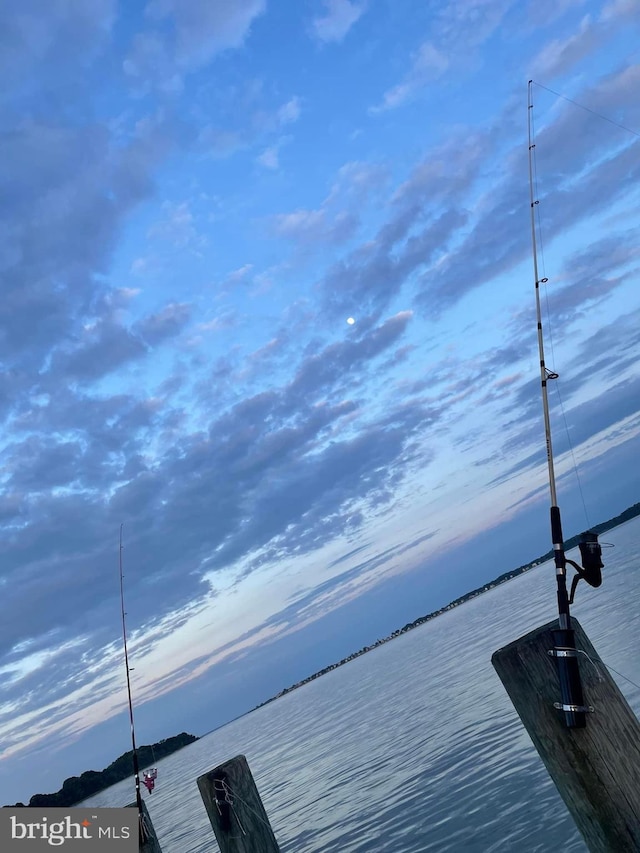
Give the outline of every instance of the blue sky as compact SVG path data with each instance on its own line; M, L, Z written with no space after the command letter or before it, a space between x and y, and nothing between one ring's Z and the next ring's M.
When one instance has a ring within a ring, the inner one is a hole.
M539 383L527 181L527 79L534 81L537 183L547 362L561 377L550 389L560 502L567 537L639 500L640 158L640 45L636 0L447 0L417 4L402 0L148 0L27 0L1 9L0 261L3 283L0 323L2 446L0 656L0 788L3 803L58 789L64 777L104 766L129 747L119 613L118 530L124 524L124 561L138 738L144 744L185 730L202 734L295 681L548 549L548 494ZM550 577L550 617L556 603Z

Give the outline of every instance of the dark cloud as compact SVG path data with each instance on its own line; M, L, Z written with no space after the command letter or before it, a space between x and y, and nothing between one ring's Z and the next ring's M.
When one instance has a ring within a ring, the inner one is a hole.
M476 204L470 199L477 181L491 172L490 159L500 155L512 130L513 118L507 114L483 130L455 134L454 138L431 150L392 195L388 218L372 239L362 244L328 269L319 286L326 309L333 315L354 310L354 306L366 305L368 311L381 311L406 285L418 293L418 302L429 317L436 317L445 305L454 304L462 293L483 283L489 274L500 272L504 259L510 259L512 251L506 237L513 232L512 220L488 224L478 238L482 251L466 252L467 233L470 216L468 208ZM513 192L505 207L489 202L489 210L496 209L503 218L512 207L512 216L522 218L522 240L517 239L518 245L526 246L528 209L521 207L521 198ZM475 268L479 263L486 263L486 276L477 279ZM499 172L495 180L505 181ZM495 257L495 271L490 260Z
M638 237L640 233L637 229L618 235L611 235L596 241L582 251L576 253L565 262L561 277L570 282L559 289L553 288L552 282L547 288L549 311L553 325L557 329L562 327L567 328L578 319L582 320L608 299L614 290L626 282L638 272L638 267L629 268L633 263L637 264L640 254L638 250Z
M640 410L640 377L626 379L618 383L595 398L566 410L564 415L558 404L553 407L552 414L555 427L552 431L553 451L556 458L572 449L577 449L580 445L601 431L614 426L625 418L637 414ZM506 481L515 475L538 465L545 459L544 430L542 422L542 404L540 400L539 407L538 423L518 432L515 437L505 442L505 451L511 451L530 446L537 435L539 448L504 471L492 481L492 485ZM519 420L528 421L528 416L522 416ZM553 402L553 389L548 396ZM540 394L540 386L537 382L538 399ZM536 387L532 383L530 390Z
M612 382L625 371L638 363L638 354L640 350L640 309L634 309L618 317L612 322L602 326L595 332L579 343L578 350L570 365L574 382L585 382L597 375Z
M632 129L640 127L640 106L632 95L640 84L640 64L629 64L604 77L597 84L586 87L572 98L587 110L563 100L558 101L554 95L536 87L534 109L538 122L554 104L556 115L536 135L536 165L541 197L552 195L557 188L565 189L568 184L578 195L587 188L584 182L598 178L597 166L601 164L604 168L602 175L612 174L606 168L609 163L614 164L617 158L611 153L634 144L634 135L604 120L602 116ZM599 192L587 192L590 199L597 199L600 210L608 196L601 200ZM601 189L606 191L607 187L604 179L599 179ZM582 213L586 215L592 212L590 203Z
M115 18L117 6L116 0L95 0L90 6L79 0L27 0L18 6L13 4L3 4L0 14L0 67L5 83L5 98L15 87L19 89L25 84L25 74L32 71L35 64L43 72L52 71L59 77L62 69L90 59L109 32Z
M78 476L77 460L84 453L80 442L68 441L57 441L37 436L30 436L22 442L9 448L13 471L7 484L10 489L22 491L47 491L53 488L72 484Z
M135 360L139 359L147 354L147 348L141 339L123 326L106 320L100 321L83 335L84 340L70 352L59 351L53 362L53 373L68 376L71 381L92 382Z
M340 564L349 560L354 556L364 550L368 547L370 543L367 543L350 550L344 554L329 563L329 568L332 568Z
M95 277L105 272L124 216L151 192L150 171L166 147L153 130L150 136L114 150L105 127L50 127L27 122L0 139L0 193L5 203L0 205L0 230L12 235L0 256L5 294L0 311L0 355L8 365L37 372L46 366L51 353L75 375L95 376L101 360L121 362L141 352L141 344L111 319L94 317L94 297L99 290ZM76 360L69 351L74 341L80 346ZM56 357L55 348L62 343L62 349Z
M173 303L167 306L161 311L154 315L147 317L138 325L137 330L143 339L152 346L156 345L180 333L184 328L191 316L191 309L189 305Z
M391 225L399 229L391 236L388 232L381 235L381 245L374 241L354 251L346 261L339 262L332 266L322 282L326 308L333 316L365 307L369 311L382 311L399 292L409 276L422 266L434 260L436 253L443 250L457 230L466 223L468 215L465 211L450 209L439 215L435 215L420 232L411 235L397 255L393 255L385 243L393 245L401 235L405 238L407 229L414 221L408 222L404 228L396 220Z
M617 383L597 397L570 409L566 413L568 433L558 430L558 436L556 440L557 450L560 454L569 449L569 436L572 444L575 448L599 432L611 427L632 415L637 414L640 410L640 375Z
M333 315L365 305L367 311L381 311L406 285L411 284L424 296L418 300L429 316L440 308L432 296L431 274L433 269L440 269L441 256L455 258L458 252L458 235L466 230L471 220L468 208L469 196L479 178L492 172L491 162L504 145L504 138L511 129L512 117L502 115L497 122L480 131L456 132L453 137L429 152L391 196L387 207L388 217L372 239L362 244L329 268L319 285L326 309ZM491 247L503 245L497 235L491 230ZM429 270L419 277L424 266Z
M356 340L346 340L327 346L321 351L308 357L297 372L287 390L287 395L298 400L308 399L310 394L315 394L336 383L343 389L346 382L352 381L352 375L381 353L397 342L406 329L411 318L411 312L402 312L374 328L371 332Z
M279 556L304 553L352 529L351 513L359 505L377 506L393 500L394 488L415 457L409 442L411 433L397 426L363 431L354 439L332 444L305 465L299 463L281 488L275 486L269 493L259 497L253 511L248 513L240 535L235 536L233 542L219 550L213 561L214 565L226 565L238 559L252 542L254 549L270 542ZM429 421L429 414L414 419L424 424Z

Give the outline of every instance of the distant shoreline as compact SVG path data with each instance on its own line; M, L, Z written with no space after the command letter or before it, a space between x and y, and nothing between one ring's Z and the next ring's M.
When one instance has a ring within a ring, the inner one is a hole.
M452 601L448 605L408 623L402 629L397 629L389 635L335 663L324 668L285 689L256 706L246 713L250 713L262 707L368 652L423 624L479 595L528 571L549 560L553 557L553 548L543 555L515 569L505 573L480 587L471 591ZM590 530L599 535L624 523L640 515L640 503L636 503L618 515L606 521L591 527ZM580 538L580 533L565 541L564 547L567 552L577 546ZM247 714L241 714L237 719Z

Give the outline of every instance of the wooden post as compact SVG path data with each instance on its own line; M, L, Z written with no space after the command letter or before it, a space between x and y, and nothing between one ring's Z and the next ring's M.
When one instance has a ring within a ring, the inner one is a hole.
M569 729L564 725L562 712L554 708L554 702L560 702L559 681L554 658L548 653L554 646L552 631L557 628L557 622L548 623L494 653L492 663L526 729L585 841L591 853L638 853L640 846L640 724L577 620L572 619L586 706L593 706L594 712L587 714L586 728Z
M143 818L145 826L145 830L148 837L146 841L138 846L140 853L162 853L146 804L143 800L142 802ZM137 808L137 802L126 805L130 808Z
M214 831L221 853L279 853L279 848L245 756L240 755L220 765L197 779L197 783Z

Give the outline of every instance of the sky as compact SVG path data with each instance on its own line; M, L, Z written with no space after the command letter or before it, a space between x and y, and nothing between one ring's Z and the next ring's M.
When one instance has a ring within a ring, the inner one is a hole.
M66 777L104 767L130 747L121 629L118 536L123 524L123 568L138 743L150 743L183 731L202 735L297 681L550 549L548 486L537 343L528 175L527 81L532 78L535 190L546 363L561 377L548 385L559 500L566 538L640 501L640 38L636 0L126 0L23 0L0 8L0 270L0 411L2 416L0 518L0 796L6 804L58 789ZM549 577L550 619L555 613L555 580Z

